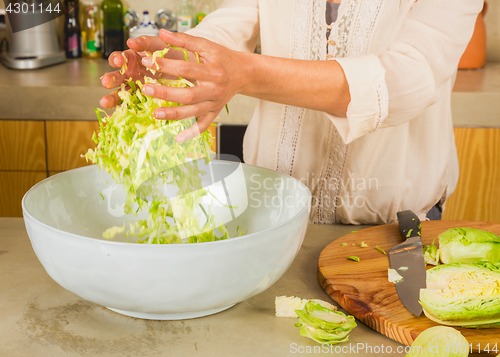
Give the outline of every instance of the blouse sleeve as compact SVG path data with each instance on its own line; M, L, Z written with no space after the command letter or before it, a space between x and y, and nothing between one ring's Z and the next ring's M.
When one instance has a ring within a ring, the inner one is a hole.
M350 89L351 99L347 112L347 119L328 115L335 125L346 143L350 142L379 128L394 126L407 122L421 114L426 108L437 102L445 85L454 75L459 61L471 37L476 19L483 6L484 0L418 0L409 12L395 38L386 50L377 55L370 54L354 58L345 57L336 59L343 69Z
M217 10L206 16L200 24L194 28L188 31L188 34L208 39L233 50L251 52L255 50L259 32L259 21L258 0L225 0Z

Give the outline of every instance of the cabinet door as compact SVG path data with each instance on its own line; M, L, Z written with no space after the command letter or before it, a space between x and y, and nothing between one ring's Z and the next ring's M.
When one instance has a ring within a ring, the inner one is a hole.
M0 193L2 197L0 200L0 217L22 217L22 211L21 204L24 194L34 185L47 177L47 172L25 171L0 171Z
M455 137L460 168L460 174L456 190L447 201L443 219L450 220L469 220L493 222L500 223L500 129L494 128L455 128Z
M87 161L80 156L86 153L89 148L95 149L96 144L92 141L92 136L94 132L98 131L99 125L97 121L46 121L47 131L47 145L48 171L62 171L76 168L88 165Z
M46 171L45 140L44 121L27 121L5 120L0 120L0 170L29 171Z

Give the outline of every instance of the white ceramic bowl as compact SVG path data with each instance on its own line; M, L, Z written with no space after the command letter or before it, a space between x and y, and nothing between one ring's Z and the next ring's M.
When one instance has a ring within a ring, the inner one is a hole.
M95 165L65 172L51 177L34 186L24 197L22 204L26 228L36 255L50 276L61 286L87 300L107 307L119 313L140 318L173 320L200 317L221 311L267 289L288 269L299 250L306 231L310 207L310 191L297 180L273 171L233 162L219 161L214 163L215 170L233 172L236 165L242 165L245 179L241 183L243 193L246 186L248 206L244 212L226 226L235 237L236 226L246 229L247 235L216 242L168 245L151 245L125 242L126 238L120 238L110 241L101 238L104 230L114 225L121 225L129 219L136 220L131 216L123 215L124 196L122 186L115 184L109 174L99 171ZM107 197L102 199L100 193Z

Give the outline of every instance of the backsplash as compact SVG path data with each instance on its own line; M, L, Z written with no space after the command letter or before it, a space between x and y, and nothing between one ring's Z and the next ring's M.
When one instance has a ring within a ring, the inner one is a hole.
M489 8L485 18L486 25L487 31L487 55L488 61L496 62L500 62L500 0L489 0L488 2Z
M156 0L122 0L124 4L125 9L131 8L141 14L144 10L148 10L151 14L155 14L160 9L168 9L176 13L180 2L179 0L164 0L160 1ZM217 7L221 5L224 0L212 0ZM191 4L196 7L199 0L191 0Z
M488 61L495 62L500 62L500 0L488 0L489 9L485 19L487 30L487 49ZM156 0L128 0L123 1L126 9L131 8L140 13L145 10L148 10L151 14L155 14L160 9L167 9L171 10L175 13L180 2L179 0L164 0L160 1ZM220 6L224 0L212 0L216 6ZM0 9L4 9L4 2L0 1ZM197 2L202 0L191 0L194 6Z

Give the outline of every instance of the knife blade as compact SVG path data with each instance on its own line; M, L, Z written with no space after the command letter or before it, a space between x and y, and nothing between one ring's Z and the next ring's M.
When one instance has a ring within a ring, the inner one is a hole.
M401 302L407 309L418 317L423 311L422 307L419 303L419 297L420 289L426 288L426 269L421 238L421 224L419 219L411 210L403 211L397 213L399 224L399 230L402 237L405 241L391 248L389 252L389 257L390 267L398 272L402 277L401 281L395 283L395 287Z

